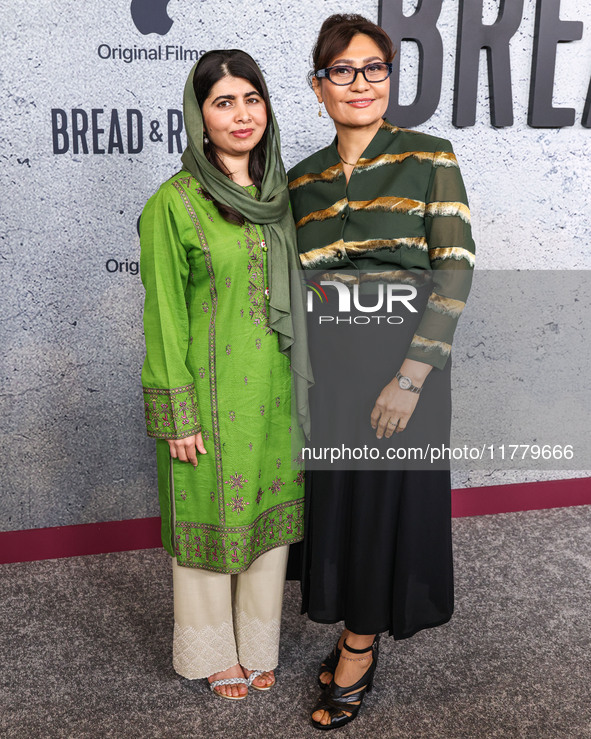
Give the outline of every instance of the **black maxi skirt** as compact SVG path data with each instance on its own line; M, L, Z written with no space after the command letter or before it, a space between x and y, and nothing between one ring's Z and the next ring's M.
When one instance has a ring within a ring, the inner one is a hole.
M401 469L399 464L382 470L363 462L354 469L307 468L305 532L302 557L302 612L320 624L344 621L347 628L358 634L388 633L398 639L410 637L419 630L443 624L451 618L454 602L451 527L451 497L449 469ZM385 326L376 334L364 325L344 324L327 333L325 325L319 325L316 311L309 321L310 354L316 383L310 392L312 422L311 445L343 441L353 445L367 444L382 449L394 445L449 444L451 410L450 389L450 359L443 370L430 371L406 431L378 441L368 419L379 393L401 366L423 310L418 315L405 317L404 326ZM324 304L321 313L336 316L335 306ZM426 302L430 288L418 292L422 307Z

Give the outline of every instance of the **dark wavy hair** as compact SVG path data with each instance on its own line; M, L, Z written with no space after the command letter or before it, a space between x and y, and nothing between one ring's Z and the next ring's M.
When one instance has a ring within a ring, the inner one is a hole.
M268 114L267 126L261 139L249 154L249 174L254 184L260 190L265 170L266 160L266 147L270 122L270 99L265 81L255 61L244 51L232 49L230 50L213 50L205 53L201 58L196 68L193 79L193 85L198 104L201 109L213 86L226 75L246 79L260 95L264 102ZM222 217L228 222L242 225L246 222L244 216L235 209L213 200ZM229 175L213 144L203 142L204 153L209 162L225 175Z
M385 61L391 62L395 55L395 51L390 37L380 26L360 15L354 14L334 14L326 19L322 25L312 53L313 73L330 65L331 60L340 55L349 45L353 37L358 34L364 34L371 38L384 54Z

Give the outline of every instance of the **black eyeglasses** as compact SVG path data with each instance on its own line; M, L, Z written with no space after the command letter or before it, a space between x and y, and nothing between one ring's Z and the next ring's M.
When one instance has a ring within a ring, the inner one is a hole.
M315 72L314 76L318 78L327 78L332 84L344 86L352 84L356 79L360 72L368 83L377 83L386 80L392 73L393 66L391 62L373 62L361 68L357 68L347 65L337 65L321 69Z

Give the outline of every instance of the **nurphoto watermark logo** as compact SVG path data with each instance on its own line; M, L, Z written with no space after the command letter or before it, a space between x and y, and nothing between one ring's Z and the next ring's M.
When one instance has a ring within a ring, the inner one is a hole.
M310 279L305 281L307 294L306 303L307 312L316 316L319 324L352 324L361 325L387 323L392 324L404 324L404 316L393 313L395 309L417 314L418 310L411 302L419 295L415 285L389 282L360 282L355 278L342 277L342 279L322 280L315 281ZM322 305L330 304L332 310L322 312ZM371 289L362 289L364 285L371 284Z

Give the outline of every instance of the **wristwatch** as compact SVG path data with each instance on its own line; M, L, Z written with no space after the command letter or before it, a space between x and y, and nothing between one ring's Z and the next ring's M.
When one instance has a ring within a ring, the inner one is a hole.
M415 386L409 377L403 375L398 371L395 376L398 381L399 387L404 390L408 390L417 394L421 392L422 387Z

